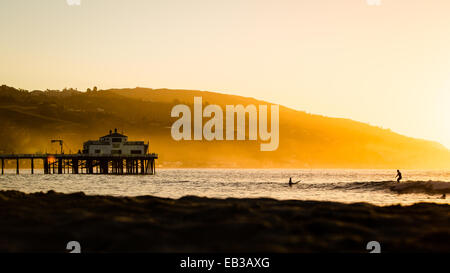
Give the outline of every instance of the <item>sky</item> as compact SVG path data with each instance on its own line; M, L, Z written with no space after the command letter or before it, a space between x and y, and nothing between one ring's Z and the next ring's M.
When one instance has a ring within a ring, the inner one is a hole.
M379 5L368 5L372 0L138 0L81 0L81 5L68 5L72 0L0 0L0 84L31 90L74 88L82 90L96 85L99 89L140 87L205 90L257 98L312 113L335 117L344 117L389 129L408 136L437 141L450 148L450 0L381 0Z

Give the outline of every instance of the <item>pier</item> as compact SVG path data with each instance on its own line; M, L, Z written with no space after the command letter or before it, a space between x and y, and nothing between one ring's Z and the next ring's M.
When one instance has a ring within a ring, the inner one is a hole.
M146 175L156 174L156 166L155 162L158 157L154 152L150 154L132 155L122 155L118 154L102 155L80 154L20 154L0 155L1 163L1 174L4 175L5 164L7 160L16 160L16 174L20 174L20 160L30 160L31 164L31 174L34 174L35 168L35 160L42 160L44 174L63 174L67 173L76 174L100 174L131 175L133 174Z

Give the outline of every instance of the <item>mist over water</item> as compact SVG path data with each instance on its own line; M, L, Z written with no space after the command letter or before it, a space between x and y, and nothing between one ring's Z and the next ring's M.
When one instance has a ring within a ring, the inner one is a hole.
M21 175L16 175L14 170L6 170L6 174L0 177L0 190L16 190L28 193L53 190L61 193L83 192L89 195L133 196L150 195L161 197L178 198L188 195L221 198L255 198L264 197L280 199L334 201L350 203L357 202L367 202L379 205L401 204L405 205L420 202L433 202L450 204L449 199L441 199L442 193L450 193L450 171L421 171L415 170L403 171L403 181L399 184L394 183L395 170L369 170L317 169L311 170L297 169L158 169L155 176L123 175L75 175L71 174L51 175L44 175L38 169L33 176L28 170L21 170ZM288 187L289 176L295 181L302 180L299 184Z

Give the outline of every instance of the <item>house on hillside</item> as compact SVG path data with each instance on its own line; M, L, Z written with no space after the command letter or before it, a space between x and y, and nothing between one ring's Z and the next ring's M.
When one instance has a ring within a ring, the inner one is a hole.
M147 154L148 148L148 144L145 144L144 141L128 141L128 136L118 133L116 128L113 133L111 129L108 135L102 136L96 141L91 140L84 142L83 147L83 154L96 155L142 155Z

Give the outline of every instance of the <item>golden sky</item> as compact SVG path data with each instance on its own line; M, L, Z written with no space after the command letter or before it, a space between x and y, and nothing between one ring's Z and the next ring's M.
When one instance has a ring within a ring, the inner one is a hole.
M59 89L70 87L84 90L95 85L100 88L125 87L177 88L215 91L258 98L314 113L337 117L345 117L383 127L409 136L435 140L450 148L450 0L381 0L381 6L369 6L366 0L177 0L81 0L81 6L69 6L65 0L1 0L0 5L0 83L24 89Z

